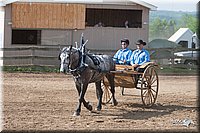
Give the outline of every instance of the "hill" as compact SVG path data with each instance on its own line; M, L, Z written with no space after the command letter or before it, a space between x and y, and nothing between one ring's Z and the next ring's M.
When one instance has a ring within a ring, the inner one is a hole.
M178 24L179 22L180 21L182 16L186 14L194 16L198 17L197 16L197 12L189 12L175 11L170 11L158 10L156 11L150 11L150 24L154 19L158 18L162 19L166 19L167 21L171 19L176 21Z

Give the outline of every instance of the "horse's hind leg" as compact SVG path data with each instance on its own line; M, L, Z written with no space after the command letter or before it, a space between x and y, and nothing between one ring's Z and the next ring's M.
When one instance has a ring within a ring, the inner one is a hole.
M111 90L112 96L112 103L115 107L118 103L117 100L115 98L115 88L114 79L114 75L112 74L106 74L106 78L108 79L111 89L110 92Z
M96 93L98 101L97 108L97 109L99 112L102 108L102 98L103 92L101 86L101 81L99 81L95 83L96 87Z

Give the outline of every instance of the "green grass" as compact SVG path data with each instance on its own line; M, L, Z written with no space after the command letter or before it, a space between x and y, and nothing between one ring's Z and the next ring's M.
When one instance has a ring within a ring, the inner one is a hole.
M158 74L169 74L184 75L185 74L186 75L190 74L193 75L197 75L198 73L198 68L191 68L193 69L185 68L177 67L173 67L165 66L167 67L162 67L158 70Z
M25 72L29 73L36 72L59 72L59 68L54 67L40 66L3 66L2 69L2 71L9 72Z
M20 72L35 73L39 73L50 72L59 73L59 68L57 67L38 66L3 66L2 69L2 71L9 72ZM169 74L182 75L186 74L184 75L197 75L198 73L198 68L193 68L193 69L177 67L164 66L157 69L158 74Z

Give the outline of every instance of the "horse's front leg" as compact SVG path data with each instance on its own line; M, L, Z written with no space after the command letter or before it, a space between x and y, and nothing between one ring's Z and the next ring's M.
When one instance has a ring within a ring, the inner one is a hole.
M80 90L77 88L79 92L79 98L77 108L73 115L74 116L79 116L81 111L81 105L83 101L84 105L87 104L84 98L87 88L88 84L80 84Z
M100 111L102 108L102 98L103 92L101 86L101 81L99 81L95 83L96 87L96 93L98 101L97 106L97 111Z
M82 100L84 107L85 107L90 111L92 111L92 106L89 101L87 103L84 97L83 100L83 102ZM81 89L81 83L76 83L76 87L78 92L78 96L80 97Z

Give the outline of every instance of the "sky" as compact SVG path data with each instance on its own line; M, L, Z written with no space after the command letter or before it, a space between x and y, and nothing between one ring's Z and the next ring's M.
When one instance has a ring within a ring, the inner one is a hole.
M157 10L162 10L177 11L187 11L191 12L193 11L197 11L197 2L198 4L199 0L141 0L143 1L153 5L157 6Z
M176 11L187 11L191 12L193 11L197 11L197 4L200 0L140 0L146 2L150 4L152 4L158 7L157 10L161 10ZM7 1L15 1L13 0L4 0ZM85 1L83 0L76 0L79 1ZM97 1L103 1L101 0L94 0ZM91 1L89 0L84 0L87 1ZM60 0L56 0L54 1L58 1ZM0 0L1 1L3 0Z

